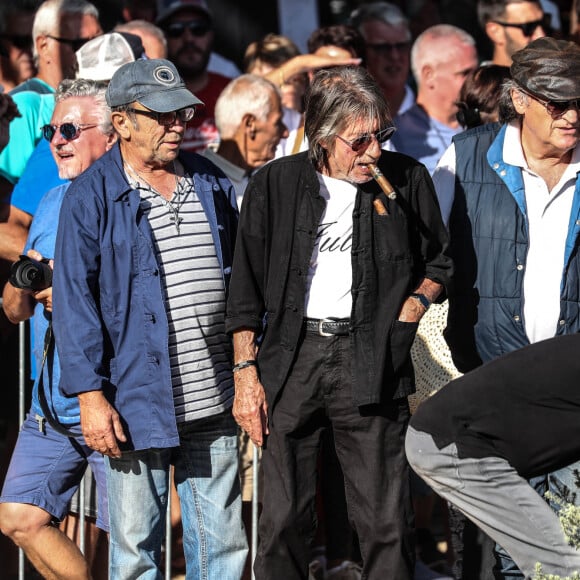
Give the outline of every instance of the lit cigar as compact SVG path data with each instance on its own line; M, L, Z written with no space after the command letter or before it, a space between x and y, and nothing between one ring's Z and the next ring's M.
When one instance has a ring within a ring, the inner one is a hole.
M396 199L396 193L393 187L384 175L380 170L375 164L366 164L372 175L388 198L392 200Z

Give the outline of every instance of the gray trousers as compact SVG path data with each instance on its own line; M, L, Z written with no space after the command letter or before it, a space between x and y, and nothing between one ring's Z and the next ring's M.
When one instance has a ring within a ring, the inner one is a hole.
M496 457L478 458L458 458L457 447L453 443L439 450L430 435L409 427L406 438L406 454L411 467L432 487L435 492L453 504L507 551L527 578L533 578L537 562L542 564L543 573L567 577L580 570L580 552L568 545L558 518L543 498L514 469L506 460Z

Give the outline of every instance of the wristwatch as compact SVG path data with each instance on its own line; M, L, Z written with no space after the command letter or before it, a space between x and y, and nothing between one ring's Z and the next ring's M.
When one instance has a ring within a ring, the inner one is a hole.
M429 300L424 294L420 293L414 293L409 296L419 301L425 309L426 310L428 310L431 304Z

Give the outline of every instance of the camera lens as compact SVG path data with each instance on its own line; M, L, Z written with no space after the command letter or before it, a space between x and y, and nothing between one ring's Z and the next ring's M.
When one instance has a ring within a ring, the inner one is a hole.
M10 282L15 288L26 289L36 291L42 290L51 286L52 282L52 270L46 261L40 261L34 260L26 256L21 256L21 259L13 264L11 269Z

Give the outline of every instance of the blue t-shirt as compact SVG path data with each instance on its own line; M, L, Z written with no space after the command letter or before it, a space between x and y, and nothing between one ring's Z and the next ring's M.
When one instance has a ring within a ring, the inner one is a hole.
M0 175L13 184L17 182L22 174L26 164L42 136L42 127L50 122L54 108L54 94L41 94L31 91L24 91L15 94L12 98L17 106L21 116L13 119L10 124L10 138L8 144L0 153Z
M45 193L51 189L69 181L60 179L57 166L52 155L48 141L41 139L28 161L22 174L18 182L13 189L10 204L31 215L34 215L41 200Z
M68 182L47 192L39 204L31 225L24 253L31 249L37 250L46 258L54 258L56 236L60 209L63 197L70 184ZM60 373L60 365L57 350L53 349L53 360L47 360L43 369L43 380L47 401L52 410L54 416L62 423L68 425L80 423L80 415L77 397L64 397L59 391ZM36 307L33 319L34 337L33 351L37 370L42 366L44 339L51 315L45 311L43 305L39 303ZM38 398L38 375L35 381L32 397L31 413L43 415Z
M403 114L396 116L395 123L397 130L390 141L394 150L414 158L425 165L432 176L439 160L451 143L452 137L463 130L461 127L453 128L443 124L428 116L424 109L416 103Z

